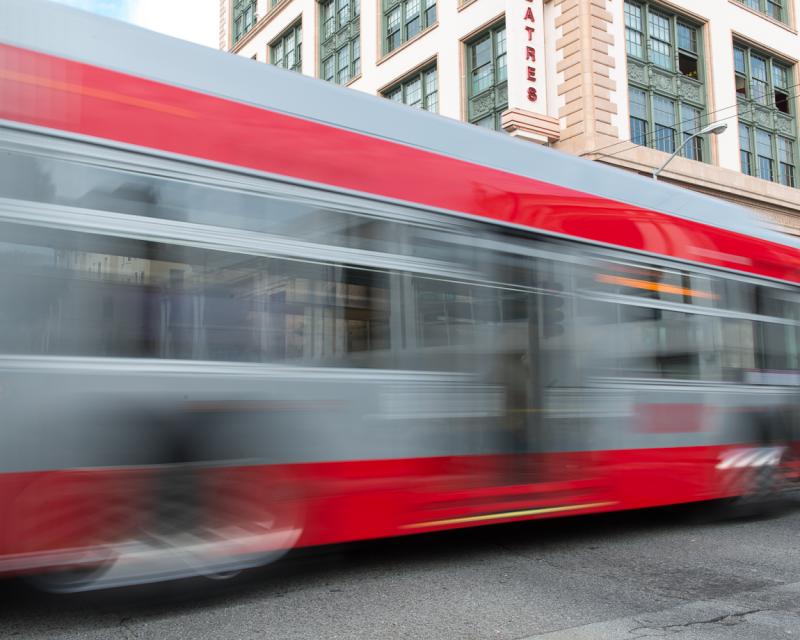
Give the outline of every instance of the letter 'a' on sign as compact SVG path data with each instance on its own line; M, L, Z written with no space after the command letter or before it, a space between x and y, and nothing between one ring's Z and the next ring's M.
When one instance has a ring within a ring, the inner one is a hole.
M524 19L532 22L536 22L531 7L527 7L526 13Z

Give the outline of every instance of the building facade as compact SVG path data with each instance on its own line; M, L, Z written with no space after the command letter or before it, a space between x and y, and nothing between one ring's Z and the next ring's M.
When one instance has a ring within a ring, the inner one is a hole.
M679 150L659 178L750 207L784 231L800 236L800 0L466 0L220 0L220 49L486 127L534 142L648 175ZM724 132L694 135L712 123L727 124Z

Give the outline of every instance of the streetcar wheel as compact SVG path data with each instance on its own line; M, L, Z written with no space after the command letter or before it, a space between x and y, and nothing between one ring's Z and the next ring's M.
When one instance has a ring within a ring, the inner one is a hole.
M17 498L14 505L10 535L18 552L27 559L27 580L37 588L56 593L65 593L89 590L102 579L118 560L118 544L126 538L135 525L135 501L131 498L139 493L140 479L137 474L124 470L106 470L100 471L72 470L46 473L26 487Z
M744 482L745 492L730 501L730 511L732 516L737 519L762 518L774 516L780 508L783 491L783 485L781 469L781 460L777 459L774 463L751 467L742 471L746 474Z
M208 539L218 541L220 550L211 550L230 554L232 563L223 563L223 568L217 568L212 561L202 575L217 580L230 579L244 569L262 566L276 561L293 548L303 532L303 514L300 501L293 482L279 473L265 467L231 467L208 470L206 483L208 518L207 523L203 530Z

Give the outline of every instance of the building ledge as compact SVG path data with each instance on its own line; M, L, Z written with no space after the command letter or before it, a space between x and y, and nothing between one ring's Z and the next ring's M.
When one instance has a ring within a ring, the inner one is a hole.
M780 227L782 231L796 234L800 224L800 209L798 197L798 189L759 179L728 168L676 157L661 175L659 180L704 193L754 210ZM637 146L618 155L607 155L595 152L581 153L583 157L626 169L651 177L653 168L660 165L669 155L649 148Z
M512 136L543 144L548 144L558 141L560 137L559 119L517 108L504 111L501 117L502 128Z

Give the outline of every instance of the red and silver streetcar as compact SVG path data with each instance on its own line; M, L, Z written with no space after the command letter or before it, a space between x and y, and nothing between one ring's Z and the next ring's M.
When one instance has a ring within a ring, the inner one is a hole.
M797 450L800 353L800 244L727 203L347 89L37 0L4 0L0 25L0 417L0 572L36 574L51 588L72 590L205 573L217 575L269 561L290 548L520 520L710 500L770 498L792 477Z

